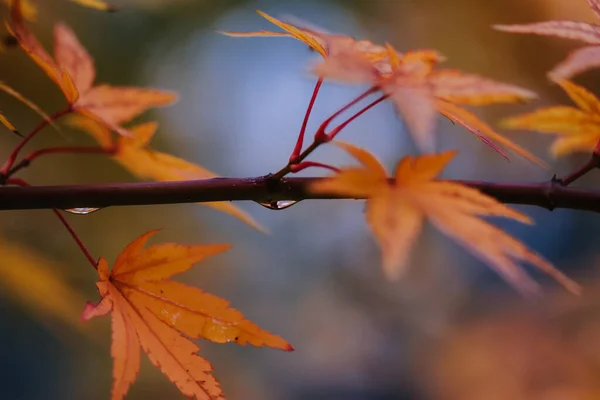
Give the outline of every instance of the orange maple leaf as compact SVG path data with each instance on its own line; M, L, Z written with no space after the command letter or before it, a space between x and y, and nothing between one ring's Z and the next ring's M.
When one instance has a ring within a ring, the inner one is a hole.
M600 67L600 26L595 24L565 20L557 20L529 24L515 25L493 25L493 28L498 30L515 33L521 33L560 37L568 39L581 41L592 45L587 46L574 51L563 61L553 68L548 74L551 79L555 80L568 79L574 76L590 69ZM596 17L600 18L600 0L586 0Z
M271 36L282 37L292 37L308 45L323 56L324 60L314 65L310 71L319 76L347 83L368 83L380 88L390 96L420 148L425 151L431 151L434 146L433 134L438 111L452 121L461 125L505 157L501 150L497 148L493 142L499 143L531 161L547 168L547 164L531 153L499 134L469 111L455 104L461 104L477 106L494 103L525 101L536 97L535 93L515 86L455 70L433 70L436 64L446 59L438 51L426 49L410 51L402 54L389 45L381 46L366 40L357 40L348 36L329 34L314 28L304 28L278 20L260 11L256 12L286 32L261 31L249 32L220 32L227 35L237 37Z
M219 176L202 167L169 154L150 149L149 144L157 129L157 123L152 122L134 126L130 128L131 137L119 137L115 144L110 131L104 126L91 119L81 116L74 116L68 121L71 125L89 133L103 148L114 149L113 159L119 163L135 176L141 179L151 179L164 182L214 178ZM259 231L268 232L256 220L230 202L206 202L201 204L236 217Z
M390 72L374 64L358 52L343 52L334 57L330 57L312 69L319 76L350 83L368 83L381 88L390 98L398 110L420 149L424 151L432 151L434 147L434 132L438 112L454 122L460 124L498 152L504 155L493 143L499 143L516 153L546 168L547 164L528 151L496 132L472 113L459 105L479 106L495 103L507 103L525 101L536 97L535 93L519 87L457 70L443 69L435 70L436 59L435 54L428 51L416 51L401 55L388 44L388 55L383 64L390 66Z
M579 293L580 287L540 256L530 250L521 242L484 220L480 216L505 217L525 223L532 223L530 218L486 195L474 189L458 183L435 180L444 167L454 156L454 152L424 155L419 157L406 157L398 163L395 173L395 183L390 183L385 169L375 157L367 151L347 143L336 142L362 164L358 167L342 168L338 174L312 185L312 191L339 194L367 199L366 219L382 250L384 270L389 278L398 278L406 268L409 252L422 228L425 218L437 228L494 268L501 276L522 292L529 294L538 291L537 284L518 266L517 261L530 263L551 276L573 293Z
M128 132L120 125L130 120L151 107L168 105L176 101L176 94L159 90L131 87L118 87L106 85L93 85L95 78L95 70L93 62L90 56L69 27L61 23L55 25L54 32L54 58L48 54L25 24L21 11L21 2L16 0L12 8L10 29L23 49L45 72L57 85L61 89L73 111L89 116L101 122L110 128L123 135L127 136Z
M284 339L261 329L247 319L238 311L230 307L227 301L197 289L168 279L191 268L196 263L207 257L227 250L231 246L222 244L186 246L174 243L167 243L144 248L149 238L158 231L150 231L129 244L117 258L110 273L107 261L101 257L98 263L99 280L96 285L102 298L97 305L87 304L81 317L85 320L111 313L112 329L112 341L111 354L114 359L112 399L122 399L139 372L140 360L139 349L141 345L153 364L159 368L178 388L184 395L198 399L216 400L224 397L216 379L211 375L212 367L207 361L195 353L200 349L187 338L202 338L219 343L233 342L242 345L265 346L289 351L294 350Z
M290 23L284 22L272 17L260 10L255 11L270 22L283 30L285 32L278 32L265 30L250 32L240 32L218 31L220 33L234 37L292 37L304 43L317 52L325 58L331 57L349 51L358 52L369 59L374 62L380 61L387 56L385 47L366 40L358 40L349 36L337 34L330 34L319 28L311 28L303 27Z
M38 11L36 6L29 0L2 0L4 4L5 4L9 7L14 7L15 3L21 2L20 3L22 14L25 19L29 21L35 21L37 18Z
M600 101L595 95L584 88L572 82L564 80L558 83L578 107L560 106L542 108L533 112L505 119L500 123L505 127L513 129L523 129L546 133L554 134L558 136L549 150L556 158L577 151L583 151L588 152L592 151L600 140Z

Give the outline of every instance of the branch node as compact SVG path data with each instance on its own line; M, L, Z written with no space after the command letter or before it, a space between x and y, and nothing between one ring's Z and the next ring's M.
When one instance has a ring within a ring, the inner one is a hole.
M557 174L554 174L549 183L548 188L545 193L547 204L546 208L550 211L553 211L556 207L555 198L554 200L555 193L555 189L557 184L561 186L563 185L563 181L561 179L557 178Z

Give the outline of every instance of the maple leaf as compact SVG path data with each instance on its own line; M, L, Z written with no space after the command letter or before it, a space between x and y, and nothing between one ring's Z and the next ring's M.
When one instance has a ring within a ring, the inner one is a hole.
M54 30L54 59L48 54L25 24L21 11L20 0L16 0L12 9L10 29L25 52L35 61L63 92L72 110L98 120L110 128L125 136L129 134L121 125L135 117L149 108L171 104L176 100L175 94L159 90L131 87L118 87L106 85L93 85L95 78L95 70L93 61L85 49L80 43L72 30L64 24L60 23L56 24Z
M563 80L558 83L578 107L560 106L542 108L530 113L506 119L501 122L504 127L515 129L523 129L558 135L558 137L551 146L550 151L556 158L577 151L589 152L593 150L600 139L600 100L593 94L584 88L570 81Z
M166 182L216 178L216 174L204 168L166 153L155 151L148 147L151 140L155 133L158 126L156 122L151 122L135 126L130 129L131 137L119 137L115 144L110 132L106 127L92 119L81 116L73 116L68 121L70 125L89 133L103 148L114 149L113 159L119 163L131 173L141 179L151 179ZM268 232L256 220L230 202L206 202L199 203L233 216L262 232Z
M40 116L56 129L60 132L60 130L52 120L48 114L44 112L41 108L8 85L1 81L0 82L0 90L6 93L19 101L24 104ZM1 115L0 119L4 118L5 119L0 122L15 133L19 134L12 124L2 116Z
M535 93L515 86L455 70L434 71L434 66L446 59L438 51L426 49L410 51L402 54L389 45L383 46L377 45L367 40L359 40L346 36L329 34L316 29L304 28L278 20L260 11L256 12L286 32L277 32L264 30L252 32L220 32L227 35L237 37L271 36L282 37L292 37L303 42L323 56L325 60L312 66L311 71L318 76L347 83L366 83L379 87L390 96L403 118L419 147L425 151L431 151L434 146L433 135L438 111L452 121L461 125L505 157L503 152L491 141L499 143L516 153L534 162L547 168L547 164L531 153L496 132L473 114L467 110L455 105L460 104L477 106L494 103L525 101L536 97Z
M567 79L593 68L600 67L600 26L595 24L564 20L557 20L529 24L515 25L493 25L494 29L509 32L561 37L562 38L581 41L591 45L579 49L572 52L567 58L552 69L548 74L551 79L556 80ZM600 18L600 0L586 0L596 17Z
M37 7L29 0L2 0L3 3L9 7L14 7L16 3L20 2L21 10L23 16L26 20L31 21L36 21L38 12Z
M188 246L172 243L156 245L144 249L146 241L158 231L150 231L129 244L117 258L110 273L107 261L100 257L98 264L99 280L96 284L102 299L96 306L88 303L82 314L84 321L111 312L112 330L112 341L111 354L114 359L112 400L123 398L139 372L139 349L141 345L153 364L158 367L178 388L186 396L201 399L222 399L222 392L216 379L211 375L212 367L208 362L195 353L200 349L187 338L202 338L219 343L233 342L241 345L266 346L289 351L294 350L285 340L261 329L247 319L237 310L230 308L227 301L197 289L168 279L191 268L196 263L210 256L227 250L230 246L221 244Z
M523 293L531 294L538 290L537 284L518 266L517 261L523 261L531 264L550 275L571 292L579 293L580 287L537 254L530 250L521 242L479 217L484 216L505 217L525 223L532 223L531 219L517 211L474 189L458 183L435 180L443 168L454 156L454 152L424 155L419 157L406 157L399 162L394 173L395 182L389 182L385 169L377 159L367 151L347 143L336 143L360 162L361 166L344 168L334 176L314 184L311 189L318 193L340 194L367 199L366 219L383 252L383 268L389 278L398 278L406 268L409 252L422 228L424 220L428 219L436 228L456 241L492 267L505 279Z
M228 36L237 37L292 37L306 44L312 49L325 58L331 57L347 51L354 51L359 52L373 61L378 61L386 56L386 48L367 40L358 40L346 35L331 34L317 28L310 28L297 26L293 24L284 22L272 17L261 11L257 10L256 12L267 20L283 30L285 32L278 32L265 30L250 32L240 32L218 31L218 32Z
M0 237L0 282L2 293L24 307L43 321L54 320L61 322L78 332L84 332L79 319L80 310L77 304L81 304L84 300L83 295L69 285L66 279L60 274L61 266L32 249ZM49 328L55 328L52 324Z
M102 0L69 0L72 2L77 3L86 7L93 8L98 10L105 11L109 12L116 11L115 7ZM38 11L36 6L29 0L20 0L22 9L22 13L24 18L29 21L35 21L37 18ZM19 0L2 0L4 4L10 7Z
M0 124L1 124L14 133L17 133L18 135L18 131L15 127L5 116L5 115L0 112Z
M391 67L389 72L379 68L359 53L346 52L337 57L331 57L312 69L318 75L350 83L368 83L380 88L388 95L403 119L419 148L424 151L432 151L435 146L433 132L434 134L438 112L450 120L461 125L505 157L504 153L493 143L498 143L537 164L548 168L547 164L531 153L496 132L472 113L459 105L478 106L496 103L522 102L536 97L535 93L516 86L499 82L473 74L469 74L458 70L445 69L434 70L437 60L436 53L427 50L411 52L401 55L388 45L388 55L385 62Z
M101 0L70 0L70 1L81 5L87 7L96 9L102 11L112 12L116 11L116 8L105 1Z

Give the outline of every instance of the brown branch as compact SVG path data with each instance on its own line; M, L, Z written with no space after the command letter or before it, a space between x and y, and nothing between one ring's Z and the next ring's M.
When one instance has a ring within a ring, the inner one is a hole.
M279 180L266 176L246 179L234 178L217 178L205 180L170 182L120 183L89 185L10 187L0 187L0 210L17 210L30 209L98 207L186 203L220 201L235 201L248 200L263 203L270 203L282 200L337 199L346 197L329 194L313 194L308 190L309 184L323 178L286 178ZM548 209L563 208L600 212L600 190L587 190L561 186L557 179L549 182L524 184L518 183L495 183L472 181L456 181L480 190L504 203L532 205Z

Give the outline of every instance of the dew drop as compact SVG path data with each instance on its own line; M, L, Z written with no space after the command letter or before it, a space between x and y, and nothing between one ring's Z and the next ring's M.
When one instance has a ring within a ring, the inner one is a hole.
M64 211L72 214L81 215L86 215L94 212L100 210L100 208L88 207L82 207L78 208L64 209Z
M273 210L281 210L286 209L298 203L300 201L290 200L279 200L281 201L263 202L257 202L257 203L266 208Z

